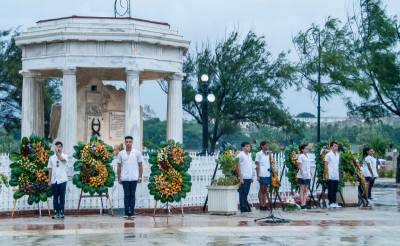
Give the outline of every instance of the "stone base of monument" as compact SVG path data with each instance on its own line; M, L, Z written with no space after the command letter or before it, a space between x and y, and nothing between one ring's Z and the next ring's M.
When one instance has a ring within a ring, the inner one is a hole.
M239 202L238 193L238 186L236 185L234 186L207 186L208 192L208 211L210 214L225 215L232 215L237 213L238 209L238 200Z

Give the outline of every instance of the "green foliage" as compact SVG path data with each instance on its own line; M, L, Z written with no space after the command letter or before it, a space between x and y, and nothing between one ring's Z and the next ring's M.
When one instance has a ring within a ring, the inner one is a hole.
M6 130L10 132L19 128L20 124L18 116L18 111L19 113L21 108L22 86L22 76L18 73L22 68L22 63L21 61L22 51L16 46L14 37L19 33L11 30L1 31L0 29L0 125L3 125Z
M221 177L217 179L212 182L212 185L219 186L232 186L237 185L239 184L239 180L238 177L234 176L227 176L225 177Z
M239 160L237 156L237 152L235 148L231 145L227 145L222 148L217 160L216 161L219 168L222 172L224 176L217 179L212 182L212 185L224 185L226 186L231 185L235 185L239 184L238 172Z
M194 100L197 88L201 88L200 81L201 75L205 73L209 75L210 91L216 96L216 101L209 104L210 130L211 153L215 150L217 141L224 135L231 134L239 131L241 122L251 122L257 125L270 125L292 130L295 124L283 105L281 95L286 86L291 83L294 70L288 63L284 54L279 54L277 58L273 59L271 54L266 48L265 38L258 36L253 32L249 32L242 40L237 32L232 32L226 39L216 45L215 49L205 46L194 55L189 55L184 63L184 71L186 75L183 81L183 109L195 118L198 123L202 125L201 108Z
M172 139L168 141L160 144L160 148L156 151L150 152L149 157L149 162L151 166L151 173L149 179L148 189L156 201L161 201L162 203L173 202L178 202L185 198L188 192L190 192L192 184L191 177L188 173L188 169L190 168L190 164L192 160L188 153L184 151L183 145L179 143L175 143Z
M361 103L355 103L349 100L348 104L350 111L353 115L359 115L367 119L373 119L392 114L400 116L400 61L399 57L400 47L400 26L396 17L392 17L387 14L384 5L381 0L360 0L360 5L358 10L350 20L348 25L352 27L352 38L350 44L352 48L352 53L356 54L350 60L359 71L360 82L362 81L356 90L362 99Z
M10 164L11 172L11 177L9 182L10 186L17 187L14 194L14 199L16 200L21 198L26 195L28 198L28 204L31 205L40 201L47 201L47 198L51 196L51 190L48 184L48 176L47 165L49 157L52 153L49 143L41 136L31 135L29 138L25 137L21 139L19 151L11 154L9 159L13 162Z
M296 49L299 56L298 67L299 80L303 82L305 87L312 92L320 95L322 99L328 99L334 95L341 94L347 89L353 89L359 87L359 82L357 78L358 71L349 58L352 56L351 49L349 45L350 33L345 27L341 27L341 22L337 19L329 17L322 27L313 24L308 30L299 32L293 40Z
M15 37L19 34L18 31L7 30L5 31L0 31L0 123L6 130L9 133L16 134L15 138L19 140L20 128L20 119L19 117L22 105L22 77L19 72L22 68L22 52L15 42ZM60 80L49 79L44 83L43 92L45 125L45 134L47 137L49 129L50 111L53 104L54 103L59 101L61 97L60 88L61 83Z
M297 182L297 177L296 179L298 169L297 168L297 162L298 146L294 145L291 145L285 148L285 161L284 163L287 169L286 174L290 183L291 183L291 189L292 191L296 191L299 187L298 183Z
M96 194L100 195L108 193L108 188L113 187L115 179L115 173L111 165L113 158L112 151L113 153L112 147L106 144L94 134L87 145L81 142L74 146L74 152L73 156L76 160L74 164L74 171L79 172L73 176L73 184L79 188L85 193L92 195Z

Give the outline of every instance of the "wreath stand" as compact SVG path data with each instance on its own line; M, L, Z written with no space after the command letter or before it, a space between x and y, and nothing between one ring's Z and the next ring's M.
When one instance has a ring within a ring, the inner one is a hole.
M309 203L311 208L312 204L312 203L316 203L319 205L317 205L320 209L321 207L319 202L317 203L314 196L313 193L315 189L313 188L315 188L315 184L317 169L316 170L315 168L313 177L312 182L312 186L310 187L309 185L308 189L310 193L309 197L310 197Z
M282 206L283 211L285 209L285 205L282 200L279 194L279 188L275 190L275 196L274 200L273 207L276 208L276 202L278 198ZM283 165L282 168L279 180L279 184L281 184L281 183L285 169L285 165ZM268 200L270 203L270 199L268 195L268 194L267 195ZM272 192L270 192L271 193L271 202L272 200ZM270 193L268 192L266 192L268 193ZM271 208L271 205L270 206ZM272 212L271 213L272 215Z
M14 199L13 204L13 208L12 212L11 217L15 217L14 216L15 213L17 200ZM42 201L39 201L38 205L38 209L39 217L42 217L42 210L40 206L40 203L44 204L43 203ZM50 205L49 200L45 201L47 202L47 208L49 217L51 217Z
M107 200L109 203L109 209L111 213L111 216L114 216L114 213L112 204L111 199L107 191L105 194L99 195L85 195L84 196L83 191L81 188L80 199L79 197L78 207L76 212L76 216L78 215L80 211L80 207L82 198L100 198L101 206L100 211L100 215L103 215L104 206L103 205L103 198L106 198L106 202Z
M268 216L255 219L254 222L261 221L265 223L287 223L290 221L287 219L281 218L274 215L273 211L275 206L275 204L273 206L271 202L272 200L272 192L267 192L267 196L269 205L270 213ZM275 197L275 202L277 197L278 196L280 200L279 194L276 196ZM277 191L276 193L278 193Z
M180 208L178 208L172 205L168 202L162 205L160 209L167 209L168 214L166 215L156 215L156 213L158 201L156 201L155 206L153 212L153 217L168 217L172 216L174 210L180 209L182 217L184 217L184 214L182 201L180 201Z

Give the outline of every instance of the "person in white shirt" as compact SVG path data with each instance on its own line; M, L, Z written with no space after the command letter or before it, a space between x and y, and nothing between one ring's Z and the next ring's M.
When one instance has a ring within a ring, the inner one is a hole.
M328 193L329 207L332 208L340 208L341 206L336 203L336 194L338 190L339 178L339 169L340 153L339 155L338 150L339 146L338 143L333 141L330 145L330 151L326 154L325 159L325 166L328 170Z
M242 149L239 153L237 157L239 160L239 170L238 170L240 182L239 193L240 212L251 212L251 209L247 199L249 192L251 184L253 181L253 172L254 170L253 165L253 161L251 157L251 152L250 154L251 147L250 143L244 141L241 145Z
M296 177L297 179L297 183L299 184L300 188L300 193L301 209L305 209L307 208L306 203L308 191L308 188L310 184L311 180L311 161L312 161L308 154L310 149L310 145L308 143L299 146L300 156L299 154L297 166L298 170Z
M260 146L261 150L256 154L255 161L256 165L257 181L258 179L260 185L258 195L260 206L260 210L267 210L266 202L267 200L268 191L268 187L271 183L271 154L269 151L268 141L261 141Z
M52 217L54 219L64 219L65 195L66 191L66 187L68 179L67 172L66 172L68 156L62 152L63 146L62 142L58 141L54 145L55 150L55 154L50 157L48 161L48 166L47 166L49 173L49 186L51 186L52 193L53 197L53 205L54 213Z
M364 160L363 165L363 173L368 183L368 199L372 201L372 188L377 177L378 178L379 176L377 170L377 160L374 156L374 149L370 147L365 147L363 150L363 156Z
M131 136L125 136L125 149L119 152L118 157L117 175L119 184L122 184L124 192L124 203L125 213L124 218L131 218L135 216L135 211L134 213L135 205L135 196L137 184L142 182L143 164L142 166L143 158L141 152L138 150L132 149L132 145L133 139Z

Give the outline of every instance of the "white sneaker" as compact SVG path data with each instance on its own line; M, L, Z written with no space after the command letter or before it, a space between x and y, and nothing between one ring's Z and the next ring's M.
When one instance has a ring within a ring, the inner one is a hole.
M336 208L342 208L342 206L336 203L335 204Z
M333 202L332 204L330 204L329 203L328 208L336 208L336 206Z

